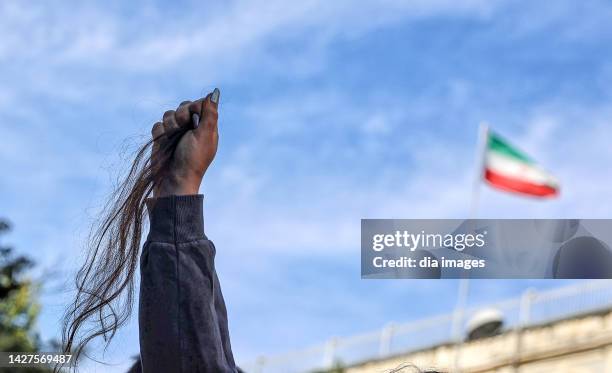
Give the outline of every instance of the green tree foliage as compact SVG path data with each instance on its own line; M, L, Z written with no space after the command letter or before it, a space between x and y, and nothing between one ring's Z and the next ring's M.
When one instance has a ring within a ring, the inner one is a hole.
M336 361L332 367L328 369L315 371L314 373L341 373L345 372L345 370L344 366L340 361Z
M38 285L27 277L27 271L35 264L29 258L15 254L13 248L0 244L0 351L6 351L32 353L40 351L41 344L39 336L34 330L35 322L40 310L40 306L37 301ZM6 221L0 220L0 237L10 230L10 226ZM48 372L50 370L29 368L30 369L19 369L18 372ZM6 368L0 368L0 372L11 372Z

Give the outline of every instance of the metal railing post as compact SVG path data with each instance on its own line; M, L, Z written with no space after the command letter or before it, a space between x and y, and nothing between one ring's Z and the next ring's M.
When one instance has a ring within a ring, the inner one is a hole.
M384 357L390 354L391 349L391 345L395 330L395 323L390 323L382 329L380 337L379 356Z
M519 318L515 327L515 341L514 359L513 370L518 373L522 352L522 340L524 328L529 324L531 313L532 300L536 297L536 291L532 288L528 288L521 295L519 303Z
M324 352L323 362L323 366L327 368L332 368L335 361L336 347L337 349L338 340L336 337L332 337L326 344Z
M259 356L256 361L256 365L257 373L263 373L266 363L266 358L263 356Z
M535 288L529 288L525 290L521 296L520 303L519 325L521 328L525 326L530 322L532 301L537 295Z

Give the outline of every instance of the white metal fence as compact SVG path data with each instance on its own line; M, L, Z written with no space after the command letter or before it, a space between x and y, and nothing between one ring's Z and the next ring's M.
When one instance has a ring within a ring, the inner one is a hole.
M379 330L363 334L340 338L332 338L324 343L305 349L274 356L263 356L250 364L240 366L248 373L288 373L309 372L330 368L337 363L346 365L421 349L444 343L452 343L460 341L465 332L465 323L479 310L485 307L492 307L502 312L504 316L504 325L506 329L540 324L612 307L612 280L597 280L539 292L532 289L526 290L521 296L490 304L473 306L450 313L406 323L391 323Z

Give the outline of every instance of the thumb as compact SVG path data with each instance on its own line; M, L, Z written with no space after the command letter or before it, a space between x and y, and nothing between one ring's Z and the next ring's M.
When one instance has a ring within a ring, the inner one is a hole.
M193 103L193 104L192 125L196 131L208 131L217 129L218 111L218 107L220 96L220 90L216 88L204 98Z

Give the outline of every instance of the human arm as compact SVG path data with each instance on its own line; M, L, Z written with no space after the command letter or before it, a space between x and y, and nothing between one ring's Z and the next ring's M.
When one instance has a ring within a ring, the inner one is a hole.
M191 114L198 113L200 117L199 125L184 134L177 145L166 178L154 188L154 198L147 201L150 223L150 231L140 258L141 278L139 308L139 326L141 357L143 372L236 372L230 344L225 304L214 265L216 250L214 244L205 236L203 217L203 197L197 193L202 179L216 152L218 139L217 120L218 95L211 94L202 100L182 103L177 110L166 112L163 121L155 125L152 132L155 140L152 157L154 162L157 150L164 146L164 134L178 127L191 125Z

